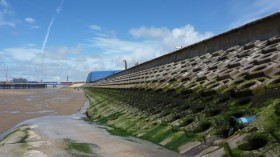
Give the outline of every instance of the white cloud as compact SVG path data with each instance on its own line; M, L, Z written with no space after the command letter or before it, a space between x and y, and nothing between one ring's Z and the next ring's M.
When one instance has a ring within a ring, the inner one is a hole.
M136 37L140 37L151 38L149 37L156 38L161 38L167 36L170 32L170 30L164 27L160 28L152 27L148 28L143 26L139 28L133 28L129 31L130 33L131 34Z
M197 32L193 26L191 25L185 25L185 26L177 28L171 29L171 30L164 27L160 28L151 27L149 28L146 27L134 28L129 31L133 36L138 37L142 37L148 39L153 39L160 42L160 44L163 48L166 51L170 51L174 50L177 46L183 47L194 43L206 38L213 36L213 33L207 32L203 33Z
M94 31L99 31L103 29L99 26L97 25L90 25L89 28Z
M141 63L151 59L157 57L161 54L161 49L156 49L156 45L154 45L150 43L141 42L137 42L127 41L115 38L109 38L97 37L99 38L94 38L92 41L92 46L101 49L102 51L99 58L102 63L99 63L104 66L99 70L118 69L123 69L123 63L122 63L124 59L128 61L129 66L131 66L138 62L139 63Z
M0 51L0 54L7 56L7 57L12 59L12 60L21 62L24 61L29 61L40 54L40 51L36 50L38 49L33 49L17 48L6 48L8 49L4 49L1 53Z
M43 53L39 48L35 48L35 44L29 44L25 47L17 48L7 48L0 51L0 57L3 62L8 66L9 70L9 79L20 77L26 78L29 80L34 80L41 81L39 80L50 81L66 81L66 76L69 75L70 77L70 81L83 81L86 79L87 75L93 69L93 66L100 67L98 64L99 60L97 58L85 55L80 55L81 49L80 47L59 47L48 49ZM0 80L6 79L2 73L0 64Z
M196 31L192 25L188 25L178 28L170 29L163 27L158 28L156 27L149 27L132 28L129 32L132 36L138 38L137 41L125 40L120 39L110 35L106 36L96 36L91 39L91 43L89 47L93 47L99 49L101 52L101 59L103 67L99 70L114 69L123 69L123 59L127 60L129 66L133 66L137 63L142 63L149 60L170 52L175 50L177 46L186 46L207 38L213 36L213 33L208 32L202 33Z
M15 77L23 77L29 80L60 81L66 81L66 76L70 76L70 81L81 81L85 80L89 72L96 70L120 70L124 69L123 59L127 60L129 67L133 66L137 63L142 63L151 59L155 58L172 51L180 44L183 46L199 41L211 36L213 33L203 33L197 32L190 24L182 27L171 29L160 27L146 27L134 28L130 30L131 37L137 38L137 40L126 40L116 37L113 31L100 30L101 36L95 36L87 43L82 43L75 47L59 46L61 47L48 47L43 53L39 47L31 43L27 44L25 47L11 48L6 48L0 51L0 58L9 66L9 78L11 79ZM0 69L0 80L5 78Z
M25 20L27 23L32 24L36 22L36 20L30 17L26 17Z

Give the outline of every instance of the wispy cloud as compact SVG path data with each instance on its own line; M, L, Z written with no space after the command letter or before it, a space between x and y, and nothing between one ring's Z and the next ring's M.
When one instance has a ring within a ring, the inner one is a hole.
M7 48L2 51L2 55L6 56L7 58L5 59L12 59L12 60L21 62L24 61L29 61L40 54L40 51L38 49L30 48Z
M68 74L69 71L73 71L72 74L80 74L78 75L72 75L71 78L72 81L78 81L85 80L88 73L91 69L91 65L93 65L96 59L93 59L89 56L79 55L81 49L78 47L59 47L53 48L49 50L46 50L45 56L45 63L42 67L41 56L41 50L36 48L33 44L29 44L29 46L25 47L12 48L8 48L0 50L0 54L1 60L6 62L9 69L9 75L10 79L16 77L23 77L29 80L35 80L40 81L38 80L51 81L65 81L64 79ZM0 70L0 80L6 79L2 75ZM78 63L82 60L81 64Z
M36 20L34 18L30 17L26 17L25 20L29 25L29 29L31 30L35 29L39 29L41 27L36 24Z
M253 0L251 1L241 1L242 4L235 4L236 6L232 11L235 16L236 16L237 20L231 23L229 27L232 28L242 25L255 20L263 17L273 13L278 12L280 11L280 0ZM246 6L244 7L239 7L241 6Z
M133 28L128 31L132 37L137 38L137 40L125 40L118 38L115 36L106 35L98 36L93 37L90 41L91 43L86 45L89 47L98 49L100 51L99 56L100 65L102 65L99 70L118 69L123 69L123 59L127 60L129 66L133 66L137 63L141 63L170 52L175 50L177 46L186 46L210 37L214 34L210 32L201 33L196 31L194 27L190 25L185 26L171 29L164 27L147 27ZM107 34L102 32L101 32L101 34Z
M6 0L0 0L0 6L7 7L8 7L8 4Z
M94 70L110 70L123 69L123 61L125 58L128 62L129 67L133 66L137 63L141 63L175 50L175 46L185 46L211 36L214 34L207 32L203 33L196 31L194 27L190 25L186 25L186 26L170 29L163 27L141 27L128 30L132 38L131 40L119 38L111 31L103 29L98 31L101 35L93 34L94 36L86 43L80 44L75 47L59 46L61 47L49 47L44 50L44 64L42 64L42 49L38 48L38 46L31 43L23 47L7 48L0 50L0 59L8 63L9 69L9 75L10 79L14 77L23 77L29 80L60 81L65 81L67 75L70 75L70 81L81 81L85 80L88 73ZM6 78L0 74L0 80ZM99 53L87 53L97 51Z
M41 49L42 52L44 52L46 46L49 36L52 26L56 18L56 17L60 12L62 8L64 1L65 0L62 0L60 4L56 10L56 13L52 18L50 22L45 36Z
M97 25L90 25L89 28L94 31L99 31L103 29L99 26Z
M27 23L32 24L36 22L36 20L30 17L26 17L25 20Z
M18 20L16 20L13 18L14 12L11 8L10 10L10 6L6 0L0 0L0 27L16 27L16 22L17 24Z

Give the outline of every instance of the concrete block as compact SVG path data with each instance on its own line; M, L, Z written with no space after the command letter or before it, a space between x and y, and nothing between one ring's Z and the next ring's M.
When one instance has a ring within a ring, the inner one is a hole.
M222 55L224 56L219 56L218 59L218 61L223 61L228 59L230 58L226 55Z
M239 58L242 58L248 56L253 53L254 53L254 48L250 48L252 49L247 49L242 51L237 54L238 59Z
M208 60L213 56L209 53L206 54L199 57L201 60Z
M235 58L231 60L230 60L227 67L229 68L233 68L241 66L244 66L247 62L248 64L248 60L244 58Z
M195 81L193 82L189 82L185 84L183 84L183 86L182 93L185 94L195 93L201 91L202 87L200 83Z
M183 68L182 68L179 70L182 75L183 75L188 72L192 72L193 71L193 67L191 66Z
M209 96L214 94L218 94L218 93L222 92L222 90L226 88L226 86L223 82L214 80L210 81L208 81L203 87L203 95L205 96Z
M260 42L260 40L255 40L257 41L250 42L244 45L244 50L250 49L256 47L257 47Z
M272 76L276 76L280 75L280 61L278 62L274 62L274 69L272 75Z
M228 62L220 61L216 62L215 62L208 65L208 69L211 70L220 69L228 65Z
M218 51L217 51L211 54L213 58L214 57L219 56L223 54L225 51L224 50L220 50Z
M268 40L268 44L272 45L271 44L279 43L280 41L280 35L276 36L275 36L271 38Z
M207 71L206 70L199 72L197 75L197 81L200 81L208 79L209 80L214 78L218 76L217 75L214 71Z
M261 87L263 87L261 82L257 80L248 80L243 82L238 85L237 85L234 95L236 97L243 97L255 95L261 92L263 88Z
M273 71L273 65L269 64L260 64L262 65L258 65L251 68L248 72L247 77L251 79L254 78L262 77L271 76L271 75Z
M207 66L204 62L200 62L200 63L195 66L194 66L192 71L194 72L198 72L206 69L207 67Z
M188 80L191 80L196 77L196 73L192 72L187 72L183 74L181 78L181 81L184 82Z
M237 69L242 73L242 72L246 72L253 67L254 67L254 62L252 61L250 62L246 62L248 63L244 65L246 66L242 66Z
M276 76L270 77L272 78L268 80L265 85L267 89L268 88L276 88L280 87L280 75Z
M246 59L250 61L255 59L256 58L257 58L262 55L263 55L261 52L261 50L255 50L254 52L249 55L251 56L247 56Z
M234 45L236 46L233 46L227 49L226 52L227 53L240 50L241 49L243 49L243 47L238 45Z
M271 62L275 60L279 57L279 51L275 51L277 52L273 52L262 55L257 58L254 59L254 63L257 64L257 65Z
M217 75L218 80L222 80L230 78L235 78L235 76L240 72L236 69L229 69L225 68L225 69L218 72L218 77Z
M271 52L280 50L280 43L274 43L276 44L269 45L262 49L262 53L265 54Z

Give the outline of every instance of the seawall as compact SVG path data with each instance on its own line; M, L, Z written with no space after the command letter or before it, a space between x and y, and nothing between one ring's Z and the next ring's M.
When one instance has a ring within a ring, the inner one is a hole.
M268 156L273 156L280 153L280 129L279 124L280 116L280 12L205 40L123 71L85 86L85 90L91 106L87 113L90 120L113 127L118 130L121 135L127 134L146 139L187 156ZM245 118L253 119L251 123L242 122Z

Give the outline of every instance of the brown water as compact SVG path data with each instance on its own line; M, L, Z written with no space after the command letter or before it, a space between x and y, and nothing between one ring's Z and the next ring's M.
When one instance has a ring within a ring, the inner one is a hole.
M84 93L80 91L69 89L2 89L0 92L0 133L12 127L18 123L32 118L45 116L48 115L67 115L75 113L81 108L85 100Z

